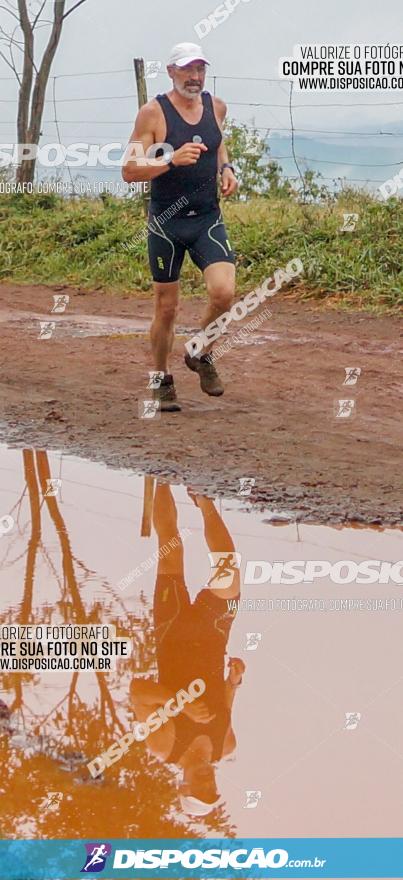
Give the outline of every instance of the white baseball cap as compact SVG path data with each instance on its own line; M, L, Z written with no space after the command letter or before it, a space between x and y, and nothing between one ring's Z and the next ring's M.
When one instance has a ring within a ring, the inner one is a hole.
M176 44L172 49L169 56L168 65L175 65L179 67L183 67L195 61L202 61L206 64L210 64L203 51L200 45L188 42Z

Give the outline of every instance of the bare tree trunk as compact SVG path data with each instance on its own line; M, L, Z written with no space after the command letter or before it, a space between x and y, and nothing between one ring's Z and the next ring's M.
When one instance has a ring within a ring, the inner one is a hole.
M33 32L26 5L26 0L18 0L18 8L21 28L23 32L24 42L24 57L22 78L19 93L17 127L18 143L26 143L25 139L27 135L29 112L29 105L32 87L34 63L33 62L34 40Z
M31 518L31 535L29 540L26 561L23 597L18 618L18 624L28 624L31 619L34 588L35 569L37 556L41 537L41 507L38 482L35 470L33 451L26 449L23 453L24 472L26 484L28 490ZM12 713L23 707L23 683L22 676L16 672L14 676L15 698L10 710Z
M38 145L41 134L41 129L47 86L52 64L60 41L65 18L87 0L79 0L66 13L65 8L66 0L54 0L54 9L51 33L38 70L36 69L34 59L34 30L43 6L31 25L25 0L18 0L19 18L24 40L24 55L23 72L19 92L17 128L18 140L19 144ZM16 174L17 184L33 183L37 158L33 157L19 163ZM36 73L34 82L34 69Z

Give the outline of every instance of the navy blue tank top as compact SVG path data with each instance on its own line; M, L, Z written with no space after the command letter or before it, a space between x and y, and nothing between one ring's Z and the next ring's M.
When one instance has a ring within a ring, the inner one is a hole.
M151 212L155 214L173 205L180 198L185 196L189 203L180 210L177 216L184 215L193 210L199 213L207 213L218 206L217 180L218 166L218 150L222 140L222 134L216 120L211 95L207 92L202 92L203 115L199 123L191 124L185 121L165 94L155 96L164 114L166 125L166 134L165 141L176 150L186 143L201 140L208 148L207 152L202 152L196 165L179 166L151 181Z
M206 735L210 738L212 745L212 762L217 762L222 758L223 754L224 741L231 722L231 710L222 705L217 710L216 717L207 724L199 724L194 722L182 713L173 719L175 726L175 738L172 749L169 755L166 759L167 763L178 764L181 758L192 743L199 735Z

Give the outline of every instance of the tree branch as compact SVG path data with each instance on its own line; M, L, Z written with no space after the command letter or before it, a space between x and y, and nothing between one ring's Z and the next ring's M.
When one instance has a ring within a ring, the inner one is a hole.
M16 75L20 86L21 86L21 80L18 73L17 72L16 63L14 57L12 46L12 44L10 44L9 48L10 56L12 61L13 67L14 65ZM23 52L22 48L21 51Z
M15 74L20 84L20 82L19 76L14 66L13 65L7 58L1 50L0 51L0 57L2 57L5 62Z
M63 15L63 20L67 18L75 9L82 5L87 0L79 0L74 6Z
M43 0L43 2L36 16L32 25L32 30L34 30L43 10L45 5L46 5L46 0Z
M17 14L8 7L1 5L0 4L0 9L4 9L2 10L9 12L18 22L19 20Z
M12 57L13 63L15 63L13 58L12 53L11 45L15 45L18 49L19 48L23 55L25 54L25 41L19 41L14 38L14 35L18 28L17 26L16 26L10 38L9 36L10 44L10 54ZM36 73L38 73L38 71L33 58L29 51L29 56L33 67Z
M0 31L1 39L5 42L16 45L21 48L24 45L23 41L16 40L14 36L16 30L18 30L18 25L14 28L12 35L6 32L0 24Z

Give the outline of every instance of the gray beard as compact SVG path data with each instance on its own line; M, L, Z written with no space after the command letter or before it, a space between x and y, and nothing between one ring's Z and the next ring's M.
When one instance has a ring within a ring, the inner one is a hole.
M175 84L175 88L181 96L189 100L196 100L200 95L202 90L201 89L197 92L189 92L185 87L181 87Z

